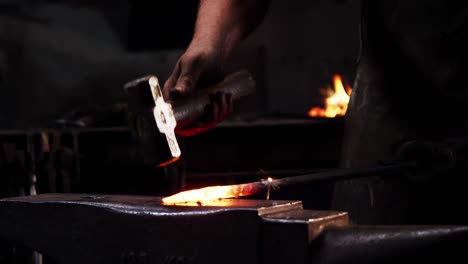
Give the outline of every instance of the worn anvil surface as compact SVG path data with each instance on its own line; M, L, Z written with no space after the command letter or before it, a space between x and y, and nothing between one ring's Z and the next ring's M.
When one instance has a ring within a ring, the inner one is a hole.
M0 238L35 249L56 260L60 263L240 263L307 263L309 242L328 227L344 226L348 225L348 216L346 212L319 211L303 210L301 201L241 200L224 200L201 206L164 206L159 197L62 194L46 194L34 196L12 198L0 200Z

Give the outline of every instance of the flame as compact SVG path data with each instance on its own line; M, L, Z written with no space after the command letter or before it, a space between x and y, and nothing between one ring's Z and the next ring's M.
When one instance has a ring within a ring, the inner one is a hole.
M228 198L236 198L255 194L258 190L257 185L253 184L239 184L237 185L215 186L206 187L199 189L190 190L181 192L176 194L162 199L163 204L170 205L176 205L184 203L195 203L202 206L202 203Z
M322 94L326 96L325 101L325 109L317 106L312 108L307 114L311 117L322 117L333 118L337 116L344 116L346 113L352 90L350 86L344 86L341 76L336 73L333 77L334 90L333 88L321 89Z

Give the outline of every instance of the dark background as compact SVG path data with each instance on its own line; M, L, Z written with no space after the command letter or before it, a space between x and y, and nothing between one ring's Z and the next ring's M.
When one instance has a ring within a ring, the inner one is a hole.
M150 73L155 74L164 81L170 73L177 59L189 43L193 30L198 0L149 1L4 1L0 2L2 50L1 62L0 103L0 128L26 128L43 126L63 113L88 105L109 104L124 100L121 88L125 82ZM231 69L247 68L253 73L259 85L256 96L247 100L237 107L237 116L257 114L276 115L305 115L311 107L321 103L322 97L318 88L330 85L333 74L341 74L346 82L352 85L359 52L359 1L316 1L294 0L290 1L274 1L264 22L241 46L230 62Z

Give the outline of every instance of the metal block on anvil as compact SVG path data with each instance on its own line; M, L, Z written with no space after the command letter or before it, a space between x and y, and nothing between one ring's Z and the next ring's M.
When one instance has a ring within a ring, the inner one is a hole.
M348 226L348 214L343 212L303 210L301 201L247 200L236 199L221 200L206 204L191 206L164 206L159 197L65 194L44 194L41 195L0 200L0 238L16 244L36 249L45 255L62 263L213 263L286 263L307 263L308 249L309 242L327 227Z

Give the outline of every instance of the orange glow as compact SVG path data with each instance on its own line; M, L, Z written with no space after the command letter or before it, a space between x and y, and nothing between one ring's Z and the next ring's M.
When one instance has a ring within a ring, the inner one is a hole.
M320 117L333 118L337 116L344 116L346 113L352 90L350 86L346 85L346 89L342 81L341 75L335 74L333 77L334 88L321 89L321 93L325 96L325 108L317 106L309 110L308 115L311 117Z
M227 199L223 199L204 201L189 201L176 203L168 204L164 203L164 205L169 206L177 206L196 207L200 206L213 207L231 207L236 206L236 202L239 199L235 199L229 198Z
M258 190L257 185L253 184L239 184L237 185L213 186L181 192L171 196L162 199L164 205L177 205L183 203L195 203L202 206L206 202L228 198L236 198L255 194Z

